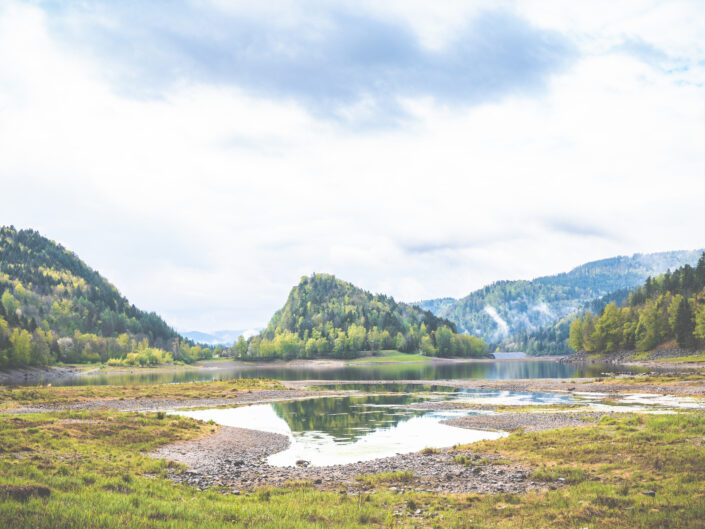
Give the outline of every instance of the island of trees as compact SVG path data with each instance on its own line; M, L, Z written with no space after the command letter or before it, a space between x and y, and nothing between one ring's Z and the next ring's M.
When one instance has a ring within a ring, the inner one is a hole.
M249 343L241 339L234 345L234 354L241 358L349 358L358 356L361 351L375 351L394 349L403 352L420 352L429 356L456 357L478 357L487 355L487 346L481 338L457 332L453 323L411 305L397 302L392 298L384 295L374 295L327 274L314 274L309 277L303 277L290 293L286 303L273 317L268 326L261 334L250 339Z
M675 341L679 348L689 350L705 347L705 252L694 267L686 265L655 278L648 278L645 283L630 294L626 303L621 307L614 303L608 304L600 314L587 312L573 321L570 326L569 343L576 351L599 352L613 352L619 350L649 351L669 341Z

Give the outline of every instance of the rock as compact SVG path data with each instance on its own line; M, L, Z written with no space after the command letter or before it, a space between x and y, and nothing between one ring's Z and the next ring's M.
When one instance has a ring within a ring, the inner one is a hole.
M301 459L302 460L297 460L295 464L296 464L297 467L307 467L310 465L310 461L305 460Z
M647 491L645 491L641 494L643 494L650 497L655 497L656 493L655 491L651 490Z

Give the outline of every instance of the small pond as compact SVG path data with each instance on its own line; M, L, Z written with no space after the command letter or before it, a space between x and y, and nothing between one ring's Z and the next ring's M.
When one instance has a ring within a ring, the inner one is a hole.
M500 404L546 404L574 402L571 396L540 393L523 393L504 391L449 390L445 388L434 388L422 393L372 394L348 397L323 397L297 401L229 408L176 412L181 415L203 420L212 420L219 424L283 434L290 438L291 443L288 449L270 456L267 461L274 466L294 466L297 460L307 460L315 467L356 462L418 451L426 447L444 447L486 439L500 438L504 433L459 428L442 424L443 420L482 412L474 410L425 410L412 407L417 403L430 400L454 400Z

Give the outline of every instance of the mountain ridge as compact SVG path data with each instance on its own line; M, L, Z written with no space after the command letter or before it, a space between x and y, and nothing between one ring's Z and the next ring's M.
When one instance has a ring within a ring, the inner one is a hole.
M535 278L531 280L497 281L460 298L440 298L416 302L415 305L433 312L454 322L460 331L471 332L491 343L497 344L518 333L529 333L546 328L572 313L584 308L586 304L618 290L635 287L641 284L647 277L663 273L668 269L696 262L702 250L680 250L654 253L637 253L630 256L617 256L581 264L567 272Z

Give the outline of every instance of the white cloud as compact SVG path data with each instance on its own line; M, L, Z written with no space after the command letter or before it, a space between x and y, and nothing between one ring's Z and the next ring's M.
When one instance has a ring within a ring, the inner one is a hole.
M462 295L493 280L532 277L563 271L588 260L633 252L702 247L705 243L695 227L705 224L702 138L705 134L702 51L697 3L680 3L679 9L641 2L597 9L590 3L506 3L536 25L572 35L585 54L567 71L551 80L546 93L514 94L474 107L441 104L427 96L400 101L410 118L401 127L369 130L351 129L316 117L292 100L266 98L229 86L184 81L172 87L162 99L134 99L115 90L102 74L104 66L74 52L48 30L48 16L37 7L11 3L0 11L0 182L4 193L0 223L35 228L68 246L115 283L137 306L158 312L181 330L262 327L302 274L327 271L374 291L383 291L405 300ZM469 13L455 3L430 15L427 3L366 4L367 8L402 15L432 48ZM652 43L678 64L687 62L691 68L675 74L616 47L628 37ZM375 109L364 105L346 110L365 113Z

